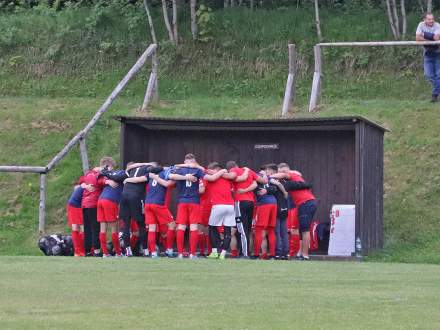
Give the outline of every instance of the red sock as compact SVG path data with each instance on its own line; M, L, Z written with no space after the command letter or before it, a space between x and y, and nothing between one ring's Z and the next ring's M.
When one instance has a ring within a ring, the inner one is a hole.
M79 249L79 232L77 231L72 230L71 236L72 238L74 250L74 255L77 256L80 254Z
M107 246L106 233L100 232L99 237L101 248L103 254L109 254L108 251Z
M254 256L258 257L260 254L261 247L263 238L262 235L263 228L257 227L256 226L255 233L254 252Z
M264 260L268 259L267 253L263 253L261 257L261 259L265 259Z
M174 245L175 235L176 233L174 229L168 229L167 234L166 248L169 249L173 249Z
M195 255L196 255L197 248L198 242L198 231L196 230L192 231L190 231L190 254Z
M276 246L276 239L275 228L269 228L268 231L269 250L269 255L271 256L275 256Z
M205 237L206 245L208 249L208 253L209 255L212 251L212 245L208 234L205 234Z
M236 258L238 255L238 250L237 249L233 249L232 251L231 249L231 257Z
M156 252L156 232L150 230L148 233L148 248L150 252L150 253L155 252Z
M290 234L289 235L289 255L292 256L294 255L294 235Z
M120 256L121 254L120 244L119 240L119 236L117 232L113 232L115 233L112 233L112 239L113 245L116 255Z
M293 256L294 256L298 253L300 246L300 238L299 234L296 234L291 236L291 251L290 255Z
M130 240L130 245L132 249L135 249L138 238L136 235L131 235Z
M177 232L177 237L176 241L177 245L177 249L179 254L183 254L184 250L184 242L185 230L178 229Z
M203 233L199 233L198 236L199 250L200 254L205 254L205 245L206 243L205 238L205 234Z
M85 256L85 252L84 239L84 232L79 232L79 244L80 254L81 256Z

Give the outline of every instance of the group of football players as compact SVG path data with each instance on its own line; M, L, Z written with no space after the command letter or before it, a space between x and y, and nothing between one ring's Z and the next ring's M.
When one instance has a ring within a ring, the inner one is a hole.
M298 171L291 170L286 163L264 165L257 171L240 166L234 161L227 162L225 167L214 161L205 168L200 165L193 154L186 154L183 163L165 167L155 162L145 163L130 162L124 170L115 169L115 163L111 157L101 158L99 166L85 173L79 180L67 204L67 216L72 235L75 256L130 257L134 255L156 258L162 256L194 259L204 256L214 259L223 259L227 256L258 259L271 259L286 260L290 258L309 261L310 225L317 207L311 184L306 182ZM174 187L177 191L177 211L175 219L170 210L171 192ZM107 231L111 231L111 242L107 242Z

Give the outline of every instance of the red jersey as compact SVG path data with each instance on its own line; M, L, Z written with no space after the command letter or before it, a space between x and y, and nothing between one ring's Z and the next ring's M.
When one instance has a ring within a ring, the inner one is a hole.
M200 194L200 205L202 209L210 209L211 207L211 203L210 188L211 186L207 180L203 179L201 181L200 179L199 185L204 187L205 189L204 193L202 194Z
M84 189L81 207L84 208L96 208L97 206L99 197L102 191L105 184L105 177L100 177L98 180L99 173L92 170L89 170L85 175L81 177L79 182L80 184L84 183L92 186L96 189L90 193L87 189Z
M302 189L300 190L290 191L290 194L293 201L296 207L298 207L305 202L310 200L314 200L316 198L315 197L312 192L311 189ZM299 175L293 172L290 172L289 175L290 175L289 179L292 181L305 182L305 180Z
M249 174L247 180L246 180L242 182L234 182L234 192L235 190L234 199L236 201L255 201L255 195L253 191L248 192L243 194L238 194L237 191L239 189L244 189L249 187L258 177L256 173L250 169ZM238 177L244 173L244 169L236 167L231 169L230 168L230 172L236 173Z
M233 185L231 181L221 177L217 180L213 182L209 182L210 196L210 200L212 205L234 205L234 200L232 194Z

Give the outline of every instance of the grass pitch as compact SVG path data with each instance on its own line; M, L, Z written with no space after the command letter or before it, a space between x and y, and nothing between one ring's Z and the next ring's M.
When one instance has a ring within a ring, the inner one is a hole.
M2 329L16 328L93 329L99 328L132 329L340 329L389 329L440 328L440 267L435 265L385 264L378 263L300 262L227 260L223 262L208 260L156 260L135 258L127 259L111 259L47 257L0 257L0 323Z

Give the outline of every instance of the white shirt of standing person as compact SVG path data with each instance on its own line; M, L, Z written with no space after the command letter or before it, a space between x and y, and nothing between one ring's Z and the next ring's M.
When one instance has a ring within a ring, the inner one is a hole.
M437 38L434 39L438 39L438 36L440 36L440 25L438 22L434 22L431 26L425 23L427 22L423 21L419 23L419 24L416 31L416 36L419 36L424 37L424 33L426 32L434 34ZM428 50L431 53L440 53L440 47L435 45L431 46L425 46L425 54Z

